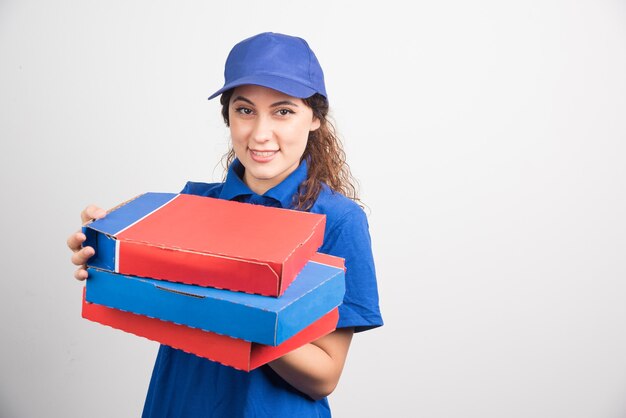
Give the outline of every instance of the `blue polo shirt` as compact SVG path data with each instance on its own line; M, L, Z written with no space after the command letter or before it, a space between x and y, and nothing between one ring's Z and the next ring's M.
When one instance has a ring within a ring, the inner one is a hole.
M331 417L327 398L315 401L292 387L266 365L249 372L240 371L161 344L154 368L143 412L143 418L222 418L265 417L278 418ZM310 211L326 215L326 229L321 252L344 258L346 263L346 291L343 303L339 308L338 328L353 327L358 332L383 325L378 304L378 294L367 219L362 209L351 200L325 186ZM294 196L307 175L307 166L305 161L282 182L261 196L251 191L242 180L244 168L236 159L231 165L224 183L204 183L188 182L181 193L204 196L283 208L292 208Z

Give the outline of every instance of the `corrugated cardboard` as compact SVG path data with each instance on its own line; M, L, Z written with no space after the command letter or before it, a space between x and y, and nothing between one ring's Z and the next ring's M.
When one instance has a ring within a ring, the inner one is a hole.
M104 218L86 225L83 230L87 237L85 244L95 248L97 254L88 261L89 266L124 274L272 296L281 295L306 263L322 244L325 224L325 215L262 206L191 195L164 193L146 193L116 208Z
M92 268L88 268L89 276L86 286L86 298L88 302L135 313L266 345L278 346L341 304L345 291L344 269L311 261L302 270L281 297L277 298L231 291L122 275ZM334 257L322 256L329 260L342 261Z
M140 336L231 367L245 371L250 371L279 357L303 345L318 339L334 330L338 320L338 310L334 309L330 312L289 339L276 347L258 344L161 320L86 302L83 298L82 316L86 319Z

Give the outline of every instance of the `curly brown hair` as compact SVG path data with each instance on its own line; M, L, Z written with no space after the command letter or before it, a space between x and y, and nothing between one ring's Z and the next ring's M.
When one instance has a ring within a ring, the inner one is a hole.
M329 107L327 99L318 93L302 101L312 109L314 117L318 118L320 122L320 128L310 132L305 150L300 161L306 160L308 165L308 178L299 185L298 192L294 199L294 207L299 210L308 211L313 205L322 189L324 183L332 190L342 194L363 206L358 196L358 183L351 173L342 144L337 135L333 124L329 119ZM222 107L221 112L226 126L230 126L229 117L229 108L230 100L234 90L232 89L222 93L220 100ZM232 145L229 150L222 158L222 163L226 171L236 157Z

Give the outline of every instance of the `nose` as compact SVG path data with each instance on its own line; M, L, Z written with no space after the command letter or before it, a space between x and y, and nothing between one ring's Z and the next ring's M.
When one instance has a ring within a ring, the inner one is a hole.
M262 143L271 140L273 136L273 124L270 117L264 116L259 116L255 121L254 127L252 133L252 139L256 142Z

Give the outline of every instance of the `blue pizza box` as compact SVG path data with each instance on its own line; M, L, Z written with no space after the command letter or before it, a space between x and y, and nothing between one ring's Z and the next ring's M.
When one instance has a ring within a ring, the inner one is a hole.
M128 276L94 268L88 268L89 276L86 285L86 298L88 302L192 327L266 345L277 346L331 311L342 303L345 291L344 269L312 261L309 261L280 298L265 296L132 276Z

